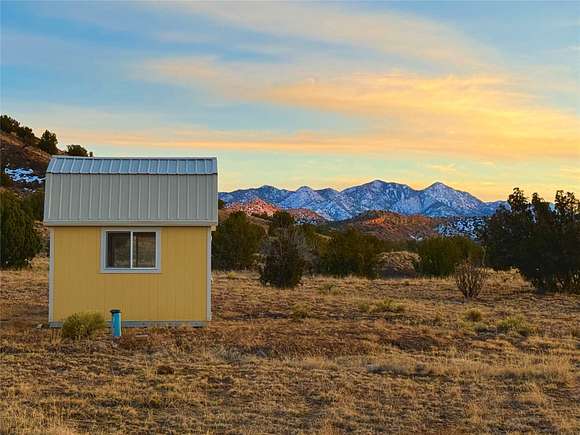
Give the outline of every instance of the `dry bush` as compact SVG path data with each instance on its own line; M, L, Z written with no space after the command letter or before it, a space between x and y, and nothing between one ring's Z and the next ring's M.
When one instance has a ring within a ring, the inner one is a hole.
M382 277L417 277L417 272L414 265L419 263L419 255L416 253L405 251L395 251L391 252L384 252L378 255L378 265L379 275Z
M310 316L310 312L309 307L303 304L297 304L292 307L291 318L294 320L301 320L309 317Z
M106 323L101 313L75 313L66 319L63 324L61 332L63 338L76 339L88 338L95 334L97 331L106 327Z
M405 311L405 306L401 304L396 303L389 299L385 299L374 303L370 310L371 313L379 313L386 312L401 313Z
M465 316L464 316L466 320L473 322L479 322L481 321L483 316L480 310L475 309L471 309L467 311L466 310Z
M487 279L487 271L483 268L476 265L470 261L466 261L456 266L454 276L457 287L463 295L466 300L477 298Z

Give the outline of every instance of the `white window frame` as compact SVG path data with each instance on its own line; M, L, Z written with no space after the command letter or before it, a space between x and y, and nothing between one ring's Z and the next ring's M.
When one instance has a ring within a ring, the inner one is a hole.
M161 228L133 227L111 227L109 228L102 228L101 235L101 244L100 248L101 254L101 262L100 273L161 273ZM107 267L107 234L110 232L130 232L130 267L126 268L115 268ZM133 232L154 232L156 240L155 249L155 267L133 267Z

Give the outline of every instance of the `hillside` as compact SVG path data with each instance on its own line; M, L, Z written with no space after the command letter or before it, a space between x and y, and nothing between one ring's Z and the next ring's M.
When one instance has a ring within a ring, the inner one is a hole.
M347 227L353 227L358 230L385 240L419 240L438 235L436 228L443 223L443 219L417 215L407 216L391 212L383 211L368 211L352 219L331 223L331 227L341 229Z
M254 198L244 202L235 202L227 204L224 209L232 211L242 211L249 216L256 215L271 216L278 211L283 211L287 212L293 216L296 222L301 223L309 223L318 224L326 222L326 219L311 210L303 208L287 209L279 207L258 198Z
M265 228L268 226L268 221L258 216L271 216L277 211L282 210L290 213L298 223L310 223L333 229L343 230L348 227L353 227L361 232L375 236L383 240L420 240L431 237L439 236L452 236L461 235L473 238L477 236L476 229L483 224L483 217L441 217L437 218L419 215L404 215L392 212L376 210L365 212L351 219L336 221L328 221L316 213L306 209L283 209L257 198L244 202L238 202L227 204L224 209L220 210L220 221L235 211L242 211L255 223Z
M0 131L0 153L2 161L1 166L5 173L15 182L16 186L34 188L41 184L45 176L47 167L51 157L49 154L33 146L28 146L19 138L13 134Z
M113 341L107 329L88 341L63 340L58 330L35 327L47 320L47 258L39 258L29 270L3 272L0 300L0 432L10 434L159 433L302 433L330 434L355 433L474 433L579 433L578 406L578 356L577 296L558 294L539 295L514 272L493 273L481 298L465 305L452 279L377 279L307 277L299 289L282 291L260 285L255 274L238 272L214 273L212 293L214 319L207 329L175 328L125 329L121 340ZM481 314L481 321L469 320L474 313Z
M305 185L294 191L268 186L220 193L220 198L227 203L245 203L256 199L260 199L280 208L289 209L301 208L311 210L328 220L343 220L353 218L367 211L376 210L389 211L405 215L422 215L432 217L487 216L493 213L503 201L499 201L487 203L466 192L458 190L439 182L434 183L421 191L402 184L376 180L371 182L339 191L329 188L315 190Z

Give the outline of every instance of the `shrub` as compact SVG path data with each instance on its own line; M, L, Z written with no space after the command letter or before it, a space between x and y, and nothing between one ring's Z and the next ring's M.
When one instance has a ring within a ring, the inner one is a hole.
M368 313L371 309L371 307L369 303L367 302L361 302L358 304L358 308L361 312L366 313Z
M571 192L564 194L562 190L556 193L554 207L534 193L530 203L522 191L516 187L508 199L508 207L500 207L488 221L481 234L481 238L486 248L488 264L495 269L506 270L514 267L518 268L523 277L529 280L539 291L557 291L580 293L580 203Z
M268 231L269 235L273 235L276 230L280 228L288 228L293 227L295 222L293 216L289 213L285 211L276 211L272 216Z
M45 130L39 141L37 145L39 149L40 149L50 154L58 154L59 151L57 147L58 141L55 133Z
M416 265L419 263L419 255L413 252L401 251L395 251L391 252L382 252L378 257L378 271L381 277L417 277Z
M10 267L21 268L29 265L34 256L41 250L41 241L39 236L34 227L34 223L31 217L23 208L21 199L13 193L8 191L2 191L0 195L0 260L2 268Z
M43 220L44 208L44 190L40 189L27 195L23 198L22 203L23 208L34 220L41 221Z
M301 320L309 317L310 311L309 313L309 308L305 305L301 304L297 304L292 307L291 318L294 320Z
M0 175L0 186L5 187L9 187L13 186L14 182L13 181L8 174L5 173L4 170L1 170Z
M480 310L475 309L471 309L465 312L464 318L469 321L474 322L479 322L482 320L483 316Z
M487 279L487 273L484 268L476 266L472 261L467 260L460 264L455 269L454 276L456 284L466 300L477 298Z
M282 288L292 288L300 283L304 271L305 263L304 257L306 250L306 245L301 231L293 227L288 228L279 228L276 232L276 236L269 239L265 249L265 263L260 272L260 280L263 285L269 284L275 287Z
M533 328L531 326L524 317L519 315L510 316L502 320L497 324L496 328L498 332L503 333L507 333L511 331L514 331L523 336L528 336L533 332Z
M61 334L63 338L73 339L77 340L93 336L97 331L106 327L106 323L102 314L100 313L93 313L85 312L83 313L76 313L66 318L62 326Z
M320 288L319 286L318 291L320 294L324 294L327 295L332 294L335 292L336 286L334 283L324 283Z
M374 303L370 310L371 313L392 312L396 313L400 313L405 311L404 305L396 303L389 299L386 299L381 301Z
M465 237L459 236L453 237L438 237L427 239L421 242L418 247L419 261L417 265L418 271L425 275L442 277L451 275L454 271L457 264L468 259L475 262L480 261L483 256L483 250L480 245Z
M243 212L233 212L227 219L219 224L212 238L212 264L214 268L224 270L238 270L251 268L254 264L255 256L258 251L261 242L265 235L264 229L257 225L251 223Z
M375 278L377 274L378 262L378 254L382 251L382 246L380 242L376 237L364 235L352 228L350 228L343 232L337 232L332 235L332 239L329 241L321 258L321 268L323 272L336 276L346 276L350 274L370 278Z

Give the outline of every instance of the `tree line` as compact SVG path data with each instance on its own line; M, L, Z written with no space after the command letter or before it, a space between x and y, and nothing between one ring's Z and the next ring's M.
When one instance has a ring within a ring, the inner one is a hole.
M415 269L424 276L448 276L456 272L459 266L466 270L465 264L478 268L485 266L498 270L515 268L540 291L580 293L580 202L573 193L557 191L553 205L534 194L530 201L521 190L516 188L509 197L507 207L500 207L486 222L476 242L464 237L439 237L407 242L390 242L362 233L351 227L341 231L336 230L319 233L319 227L309 224L297 224L289 213L282 211L276 212L269 220L268 229L256 224L243 212L234 212L219 224L212 237L212 266L219 270L258 270L262 284L284 288L293 287L299 284L304 274L323 274L341 277L349 275L376 278L378 273L379 253L403 249L417 252L419 257ZM10 191L0 191L1 227L1 267L25 267L41 249L41 244L33 222L42 219L43 194L39 191L22 199Z
M257 268L262 282L280 287L292 287L298 284L304 272L341 276L354 275L375 279L378 271L378 257L381 252L403 249L417 252L420 257L414 268L422 275L443 277L452 275L459 269L476 275L482 266L500 270L515 268L540 291L580 293L580 202L572 192L557 191L553 205L534 194L529 201L522 190L516 188L509 197L507 207L501 206L486 222L475 241L460 236L431 238L420 241L398 242L383 241L373 236L364 234L351 227L341 231L334 230L320 233L320 228L308 224L297 225L290 214L282 211L275 213L267 230L251 222L243 212L232 213L218 228L213 239L213 266L225 270Z
M21 125L19 121L7 115L0 115L0 130L6 133L13 134L21 140L25 146L35 147L52 155L61 153L58 147L58 140L56 134L46 129L39 139L36 137L33 131L30 127ZM65 154L71 156L93 157L93 153L88 151L80 145L77 144L68 145Z

